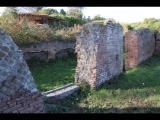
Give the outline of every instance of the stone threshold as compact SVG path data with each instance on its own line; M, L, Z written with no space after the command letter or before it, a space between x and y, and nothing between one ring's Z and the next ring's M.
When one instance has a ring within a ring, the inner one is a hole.
M62 87L52 90L45 92L41 93L48 99L49 97L49 99L54 100L61 100L73 94L81 88L79 86L72 83L71 83L69 84L68 84Z

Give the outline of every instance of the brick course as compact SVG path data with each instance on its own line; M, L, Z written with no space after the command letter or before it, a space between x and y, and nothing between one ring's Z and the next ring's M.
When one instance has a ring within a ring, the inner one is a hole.
M75 49L77 53L77 59L78 65L77 63L75 78L75 82L80 83L85 82L91 86L92 87L97 87L114 76L119 74L122 72L123 64L123 57L122 59L123 51L123 29L121 25L120 24L109 21L104 24L89 23L84 25L81 31L77 36L76 43L76 47Z
M152 56L153 52L154 52L155 44L154 32L147 28L139 28L139 29L131 31L126 32L125 35L125 47L126 51L125 66L125 70L129 70L127 69L132 68L137 66L143 61L147 59Z

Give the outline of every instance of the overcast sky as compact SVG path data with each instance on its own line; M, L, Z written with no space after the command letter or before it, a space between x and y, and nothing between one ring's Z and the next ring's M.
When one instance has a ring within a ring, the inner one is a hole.
M113 18L114 19L118 22L132 23L133 22L141 22L145 19L143 18L155 18L160 19L160 13L159 15L160 7L110 7L106 6L108 7L86 7L83 11L83 13L86 17L86 19L89 15L92 18L96 15L100 14L101 17L109 18ZM52 7L52 8L57 10L60 11L60 9L64 9L66 12L68 9L68 7ZM5 7L0 7L0 13L2 13L4 8ZM51 8L50 6L49 8Z

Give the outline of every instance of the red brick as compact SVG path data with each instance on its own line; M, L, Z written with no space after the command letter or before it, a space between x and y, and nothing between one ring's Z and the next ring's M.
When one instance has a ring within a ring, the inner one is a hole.
M32 95L33 100L34 99L40 96L42 94L38 93L35 93L37 94Z
M17 101L14 99L8 101L5 103L9 104Z
M30 107L29 106L29 105L25 105L27 106L24 106L16 110L19 111L25 110Z
M34 110L36 108L32 107L29 107L25 110L29 112Z
M31 96L37 94L41 93L39 92L31 92Z
M34 100L44 99L46 97L44 96L43 95L39 97Z
M10 103L9 106L11 107L16 105L16 102L12 102L14 103Z
M33 106L40 103L39 101L35 101L31 103L30 106Z
M19 94L14 95L13 94L12 99L15 99L21 97L22 95L20 92Z
M31 93L28 93L23 96L26 98L31 98Z
M1 101L6 101L11 99L11 97L6 97L1 99L3 100Z
M34 100L30 100L28 101L27 101L21 104L25 105L24 106L29 104L33 102L34 102Z
M38 113L44 108L41 106L39 106L34 108L29 112L32 113Z
M25 103L27 101L31 100L31 98L24 98L15 102L18 104Z
M18 112L22 113L29 113L26 109Z
M10 106L6 105L0 108L0 112L2 112L4 110L8 109L9 107Z
M5 102L1 102L0 105L0 107L7 105L7 103Z
M11 112L13 113L21 113L19 111L15 110L13 111Z
M17 105L8 109L2 112L4 113L8 113L13 111L23 106L20 104L18 105Z

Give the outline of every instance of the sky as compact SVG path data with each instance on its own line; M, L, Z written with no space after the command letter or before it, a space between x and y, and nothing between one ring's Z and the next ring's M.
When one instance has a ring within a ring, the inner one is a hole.
M99 15L98 14L102 17L107 18L105 19L109 18L113 18L116 22L125 23L141 22L146 18L155 18L160 19L159 10L160 12L160 7L110 7L106 6L108 7L86 7L83 11L83 13L86 17L86 19L89 15L92 19L95 15ZM68 7L48 7L50 8L57 9L55 10L60 11L60 9L64 9L67 13ZM5 7L0 7L0 13L2 13Z

